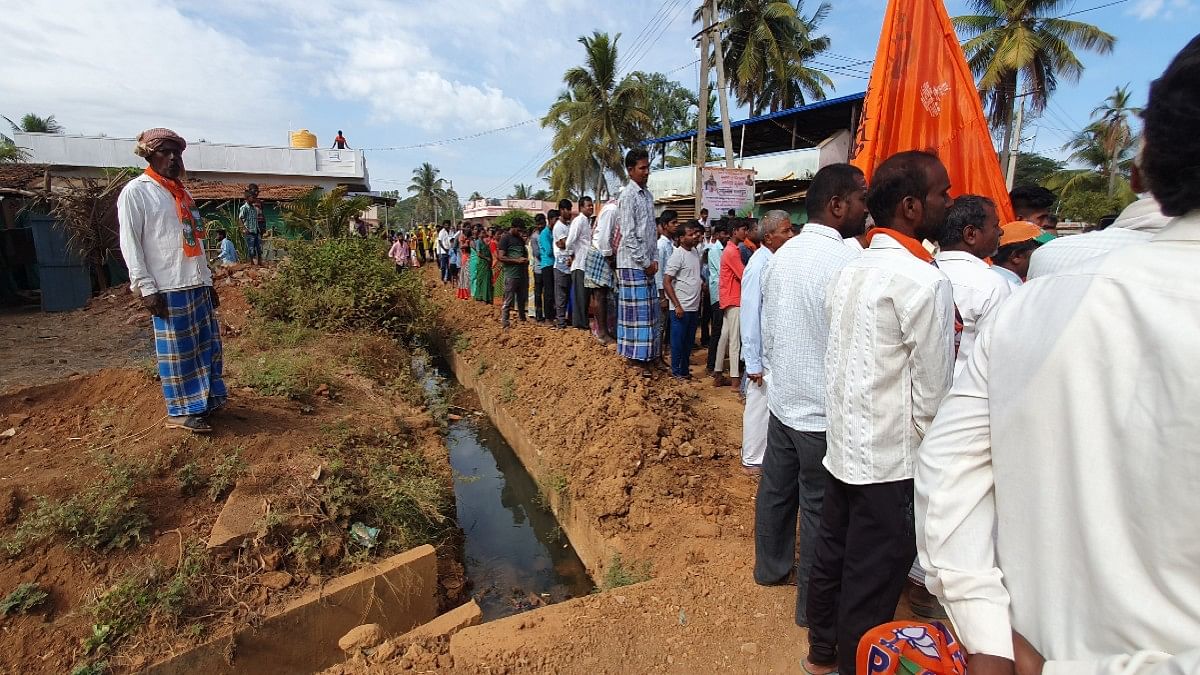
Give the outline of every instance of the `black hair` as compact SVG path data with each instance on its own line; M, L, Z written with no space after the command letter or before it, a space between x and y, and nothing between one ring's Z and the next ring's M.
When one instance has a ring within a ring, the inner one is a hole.
M1056 227L1059 221L1058 216L1051 214L1047 214L1045 222L1045 228L1052 228Z
M563 199L559 201L558 205L560 213L563 211L570 213L573 207L573 202L569 199Z
M640 160L649 160L649 155L647 150L643 148L635 148L628 151L625 156L624 163L627 170L635 167Z
M930 186L928 171L929 165L939 160L933 153L922 151L905 151L893 155L885 160L875 171L866 198L868 209L878 226L891 227L896 207L906 198L911 197L924 203Z
M1032 239L1006 245L1000 246L992 258L994 264L1002 264L1006 263L1013 257L1021 253L1039 248L1042 244Z
M218 236L223 238L227 236L227 233L225 229L218 229L217 228L216 233Z
M721 234L719 233L729 234L731 231L730 223L728 219L723 217L714 224L713 227L714 234Z
M1111 213L1101 217L1098 221L1096 229L1099 230L1104 230L1113 224L1118 217L1118 214Z
M727 212L727 216L731 218L735 217L736 213L735 209L730 208Z
M1196 159L1200 152L1200 71L1200 35L1197 35L1175 56L1162 75L1151 83L1147 106L1142 114L1144 143L1139 168L1164 216L1181 216L1200 206L1200 164Z
M690 219L679 225L678 230L678 236L683 236L687 231L696 230L703 233L704 227L700 221L696 219Z
M554 221L558 220L560 213L558 209L552 209L547 212L547 217L550 221Z
M450 220L444 220L442 223L443 225L448 226L452 223L451 222Z
M1046 210L1053 206L1056 200L1054 193L1044 187L1033 184L1023 184L1013 188L1009 195L1015 213L1019 216L1033 211Z
M588 203L594 203L593 197L588 196L582 196L578 202L581 208L585 202Z
M534 217L535 224L540 223L545 223L547 219L545 214L537 213Z
M945 224L938 241L939 245L944 248L960 243L963 239L963 232L967 226L981 227L987 216L987 207L995 209L995 203L989 198L978 195L964 195L955 199L951 207L947 210Z
M830 201L835 197L845 198L857 190L862 189L862 184L858 179L863 176L863 172L858 167L845 163L837 163L824 166L814 175L807 189L806 202L806 209L810 220L815 215L825 213Z
M247 186L247 191L257 191L259 190L259 186L255 183L249 183Z
M341 135L343 133L342 130L339 129L337 133L339 134L337 135Z
M700 213L702 214L706 214L708 213L708 209L706 208L701 208Z
M660 222L664 225L668 223L672 220L678 220L678 212L671 209L667 209L662 212L660 216Z

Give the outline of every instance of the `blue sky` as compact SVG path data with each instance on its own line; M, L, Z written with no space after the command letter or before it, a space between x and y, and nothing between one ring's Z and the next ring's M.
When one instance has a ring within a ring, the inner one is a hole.
M505 196L517 181L542 187L536 171L548 155L549 134L535 123L560 91L563 71L583 60L578 36L597 30L623 34L618 44L628 68L663 72L693 88L698 77L690 16L695 0L614 0L605 4L575 0L470 0L410 1L354 0L321 4L296 0L211 0L204 2L125 0L26 0L0 12L0 27L7 43L0 55L0 113L14 118L24 113L54 114L69 132L131 136L147 126L171 126L190 139L269 145L286 145L288 129L309 128L327 146L338 128L344 130L353 148L366 148L373 189L404 189L414 166L431 161L462 195ZM1092 10L1113 0L1064 0L1064 11L1084 11L1073 18L1094 23L1119 38L1111 56L1082 55L1087 70L1079 84L1061 83L1047 114L1027 124L1023 149L1053 155L1116 85L1130 83L1136 103L1144 103L1147 85L1200 27L1200 0L1131 0ZM885 0L832 0L833 9L823 29L833 40L827 64L849 64L874 58ZM836 83L835 96L864 90L869 64L829 73ZM506 125L518 125L507 131L429 147L386 150L474 134ZM964 0L946 0L950 15L965 13ZM817 0L806 0L806 13L817 7Z

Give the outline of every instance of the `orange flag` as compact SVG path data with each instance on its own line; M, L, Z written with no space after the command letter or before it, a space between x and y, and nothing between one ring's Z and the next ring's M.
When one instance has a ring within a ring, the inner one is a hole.
M1015 219L976 86L942 0L889 0L857 136L854 163L870 178L876 166L895 153L908 150L935 150L948 170L953 195L980 194L996 201L1001 223Z

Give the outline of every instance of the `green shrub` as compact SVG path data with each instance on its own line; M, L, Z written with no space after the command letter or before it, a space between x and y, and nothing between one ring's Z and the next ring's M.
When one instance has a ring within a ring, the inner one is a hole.
M628 562L624 560L620 554L615 554L605 572L601 587L603 591L643 582L652 578L650 561L636 561Z
M327 330L380 329L399 337L425 336L432 328L433 310L420 274L397 274L393 263L386 258L387 243L376 239L339 238L316 242L294 241L287 243L289 258L280 265L278 273L258 290L247 293L251 303L268 319L291 321L306 327Z
M35 497L36 509L19 523L14 533L4 539L0 546L11 555L17 555L28 545L55 534L62 536L72 545L102 551L129 547L141 541L142 532L150 522L140 499L132 494L141 475L133 467L106 459L102 461L105 477L64 500L56 502L41 496Z
M240 447L231 454L224 456L220 462L214 467L209 482L209 496L214 502L221 501L234 486L238 477L244 473L247 467L245 462L240 458Z
M238 382L264 395L285 397L295 399L312 392L319 384L328 379L322 367L309 355L278 351L269 351L261 354L256 358L245 359L240 352L234 352L231 359L238 363Z
M519 224L527 230L531 230L533 226L534 222L533 216L527 212L518 209L514 209L503 214L497 218L494 225L497 231L507 231L515 224Z
M26 613L42 604L50 596L36 584L27 582L19 585L10 593L0 601L0 616L6 616L11 613L20 614Z

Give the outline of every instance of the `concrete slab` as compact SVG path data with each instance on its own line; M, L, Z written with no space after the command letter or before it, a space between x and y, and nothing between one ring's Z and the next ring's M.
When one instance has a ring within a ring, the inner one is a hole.
M475 601L471 601L445 613L431 621L412 630L398 638L397 642L441 636L450 636L465 628L480 624L482 620L482 611Z
M239 484L230 493L211 531L207 546L209 550L218 549L229 550L238 548L257 533L258 525L265 512L264 495L257 488L244 486Z
M244 628L233 635L216 639L177 656L149 667L144 672L153 675L216 674L279 675L317 672L346 659L337 641L354 627L368 623L379 624L388 636L398 635L433 620L437 613L437 564L435 548L426 544L334 580L322 588L300 597L278 613L265 619L259 626Z

